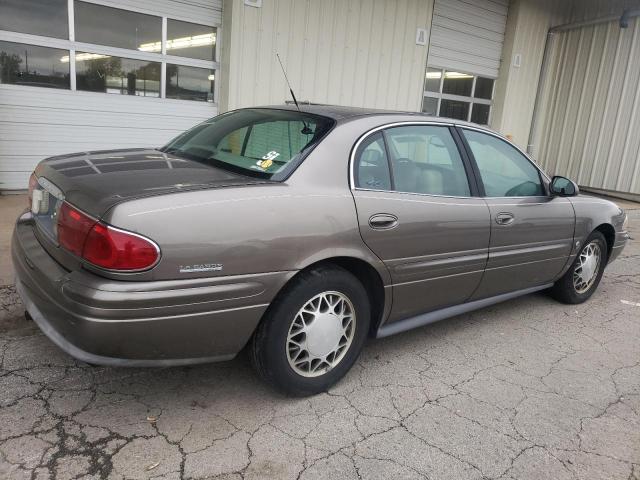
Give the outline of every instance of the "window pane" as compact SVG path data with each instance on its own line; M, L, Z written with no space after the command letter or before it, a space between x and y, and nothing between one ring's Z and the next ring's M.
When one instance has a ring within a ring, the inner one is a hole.
M478 98L487 99L491 99L492 97L494 80L489 78L477 77L476 82L474 97Z
M68 13L67 0L0 0L0 30L6 30L23 33L68 39Z
M440 85L441 81L442 71L439 69L428 68L426 75L426 83L425 87L426 91L436 92L440 93Z
M76 0L74 16L75 26L75 37L77 41L101 45L105 45L129 49L161 52L162 20L158 17L84 2Z
M76 89L81 90L117 94L143 96L160 97L160 63L109 56L83 52L76 52Z
M214 85L215 75L214 70L194 67L180 66L171 64L167 64L166 71L167 78L166 93L167 98L213 102L214 100Z
M477 104L477 103L473 105L471 118L471 122L479 124L484 125L488 124L490 108L490 106L485 104Z
M457 196L470 196L470 191L465 169L456 145L447 127L429 126L408 126L391 128L385 130L392 166L395 190L402 192Z
M439 117L444 117L463 120L468 120L469 105L470 106L469 102L465 102L454 100L442 99L441 101Z
M301 113L290 110L264 109L243 109L216 117L193 128L175 139L161 150L196 158L206 164L255 176L267 178L286 169L287 165L302 152L318 143L334 124L329 118Z
M433 97L424 97L422 111L427 114L435 116L437 115L437 111L438 99Z
M382 134L378 132L365 140L358 148L356 155L356 159L357 165L355 171L355 182L358 187L377 190L390 190L391 186L389 167Z
M545 195L537 168L515 148L505 141L491 135L464 129L464 133L476 161L485 190L487 196L492 197L527 196L536 196Z
M0 41L0 83L4 83L55 88L70 88L69 73L68 51L31 45Z
M471 96L471 92L473 83L473 76L468 74L458 72L446 71L444 76L443 85L443 93L448 94L464 96Z
M213 61L215 57L216 29L212 27L195 24L176 20L168 19L167 24L167 54L199 59Z

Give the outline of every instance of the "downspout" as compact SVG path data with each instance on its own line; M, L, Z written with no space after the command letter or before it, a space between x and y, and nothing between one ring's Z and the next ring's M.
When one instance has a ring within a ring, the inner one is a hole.
M536 146L533 142L537 136L540 125L539 118L539 112L542 94L545 90L547 79L550 60L550 53L553 45L553 41L556 33L568 31L580 28L618 20L621 28L628 28L629 19L640 16L640 9L624 10L622 15L611 15L588 20L558 25L550 28L547 34L538 84L532 117L531 126L529 137L527 144L527 153L533 158L537 160L537 155Z

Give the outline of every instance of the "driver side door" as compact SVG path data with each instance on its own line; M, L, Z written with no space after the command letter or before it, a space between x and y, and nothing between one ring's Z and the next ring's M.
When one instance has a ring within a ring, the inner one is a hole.
M478 290L473 294L473 300L546 284L554 281L560 274L572 251L574 238L575 216L572 204L567 198L548 195L546 186L537 167L515 147L501 138L484 131L462 128L460 130L475 166L485 200L490 210L491 233L487 266Z

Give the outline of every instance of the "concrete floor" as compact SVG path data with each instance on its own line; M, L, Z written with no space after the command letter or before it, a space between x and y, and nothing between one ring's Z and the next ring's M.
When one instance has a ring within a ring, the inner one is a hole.
M38 478L149 478L398 479L565 479L640 480L640 248L637 241L630 244L620 259L608 267L598 291L586 305L570 306L557 303L543 293L525 297L393 337L370 342L350 374L331 391L308 399L289 399L275 393L256 379L244 355L228 363L169 369L125 369L93 368L69 358L21 316L22 307L11 286L0 289L0 479ZM640 208L630 212L632 236L640 238Z
M13 195L0 195L0 285L5 285L13 283L13 268L11 264L10 243L12 233L15 221L22 211L28 207L28 198L26 194L17 194Z

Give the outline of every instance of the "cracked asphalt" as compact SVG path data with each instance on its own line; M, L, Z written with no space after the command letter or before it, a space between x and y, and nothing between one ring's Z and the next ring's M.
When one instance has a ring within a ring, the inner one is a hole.
M369 342L352 372L331 391L306 399L288 399L264 386L252 372L245 354L228 363L168 369L117 369L87 366L63 353L22 316L24 310L12 287L0 288L0 479L200 479L204 478L399 479L640 479L640 249L637 240L608 268L598 291L586 305L561 306L542 292L392 337ZM640 209L629 211L632 236L640 238Z

